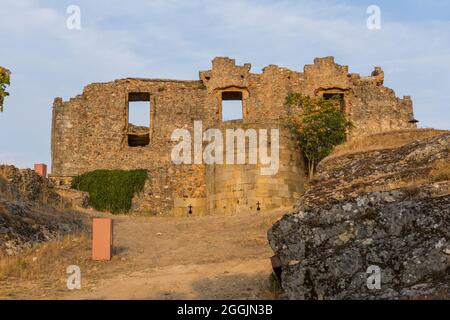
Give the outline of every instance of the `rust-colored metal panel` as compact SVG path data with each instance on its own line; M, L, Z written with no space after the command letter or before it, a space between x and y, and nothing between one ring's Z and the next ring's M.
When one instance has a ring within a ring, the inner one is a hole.
M46 177L47 177L47 168L46 164L42 164L43 163L39 164L34 164L34 171L41 175L41 176Z
M113 241L113 223L111 218L93 218L92 249L92 260L111 260L112 255Z

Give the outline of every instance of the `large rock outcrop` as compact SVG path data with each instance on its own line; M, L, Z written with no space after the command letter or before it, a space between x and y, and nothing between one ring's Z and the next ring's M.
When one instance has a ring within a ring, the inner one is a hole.
M31 169L19 169L11 165L0 165L0 196L5 199L20 201L24 201L36 203L46 204L54 206L64 206L64 199L59 196L49 180L41 176Z
M450 161L450 134L445 134L394 149L343 156L323 164L309 191L304 195L295 211L286 215L269 230L268 236L271 247L282 261L282 285L290 299L407 299L450 298L450 181L425 182L437 161ZM400 179L421 182L403 187L376 192L364 192L369 188L379 187L385 190L388 183ZM380 268L381 289L369 289L367 282L373 279L372 274L366 272L371 265Z
M31 248L33 244L59 238L67 234L80 232L85 229L82 216L75 212L66 210L71 207L71 200L61 197L48 179L41 176L29 169L18 169L12 166L1 165L0 170L0 255L14 255L26 248Z
M317 174L311 182L309 188L299 202L297 208L302 208L319 205L356 196L361 193L366 192L392 189L397 185L408 184L406 183L417 184L427 182L436 164L450 161L450 133L444 133L429 138L417 140L399 147L365 152L358 152L338 157L330 157L325 159L319 164Z
M24 249L31 248L34 244L60 238L66 235L81 232L85 230L85 225L81 216L75 212L59 211L51 207L36 207L27 202L7 201L0 199L0 257L3 255L14 255L19 253Z

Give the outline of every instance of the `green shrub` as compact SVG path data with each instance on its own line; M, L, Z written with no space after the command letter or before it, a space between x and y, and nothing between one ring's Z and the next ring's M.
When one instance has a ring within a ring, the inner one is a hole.
M10 76L11 74L9 70L4 68L0 66L0 112L4 111L3 110L3 108L4 98L8 96L10 94L6 91L6 87L10 85Z
M291 93L286 98L286 104L288 108L296 109L300 111L290 115L287 121L288 126L296 138L304 157L307 161L310 178L313 176L316 165L324 158L330 154L334 147L346 141L347 132L353 128L351 121L347 119L345 114L341 110L342 98L336 95L330 99L326 99L319 97L311 97L296 93Z
M130 210L133 196L142 191L147 177L147 171L142 169L128 171L124 170L97 170L80 175L73 178L71 188L89 193L89 204L96 209L102 211L108 211L115 214L128 212Z

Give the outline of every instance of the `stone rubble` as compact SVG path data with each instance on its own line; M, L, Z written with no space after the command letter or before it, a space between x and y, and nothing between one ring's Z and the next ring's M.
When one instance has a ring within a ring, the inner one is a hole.
M12 166L0 165L0 255L15 255L37 243L44 242L60 238L65 235L85 231L85 224L81 215L68 209L72 206L72 201L60 196L50 181L29 169L20 170Z

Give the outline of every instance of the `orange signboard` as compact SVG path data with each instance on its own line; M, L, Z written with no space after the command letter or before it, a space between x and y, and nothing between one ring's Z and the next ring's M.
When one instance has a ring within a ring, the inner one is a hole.
M111 260L112 255L113 241L113 224L111 218L93 218L92 249L92 260Z

